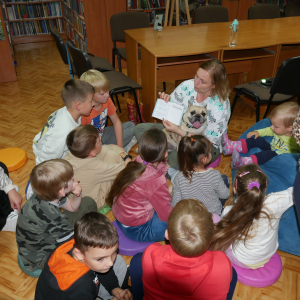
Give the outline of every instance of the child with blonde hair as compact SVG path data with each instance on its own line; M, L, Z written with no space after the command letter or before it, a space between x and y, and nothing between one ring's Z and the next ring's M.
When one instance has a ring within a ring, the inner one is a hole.
M278 246L278 231L280 218L285 211L293 205L293 187L283 191L266 195L267 183L267 177L257 164L249 164L239 168L236 173L233 185L233 190L236 197L233 204L224 208L221 221L215 225L215 234L210 249L224 251L232 262L239 267L255 269L263 266L267 263L277 250Z
M222 137L223 154L226 155L232 154L232 158L231 165L232 169L236 169L241 166L251 163L256 163L260 166L279 154L288 153L300 153L300 148L292 135L293 123L299 109L298 103L292 102L287 102L275 107L270 114L271 127L256 130L247 134L247 139L242 139L239 141L232 141L228 139L227 132ZM246 154L251 148L259 147L262 151L249 156L250 157L241 157L238 153L242 153ZM270 144L262 137L272 136L273 138Z
M95 126L98 131L104 145L115 144L121 147L125 147L127 154L131 148L137 143L136 139L132 140L134 136L134 130L135 124L132 122L121 123L121 122L116 112L116 108L110 97L109 98L110 83L107 77L102 73L96 70L89 70L81 75L80 79L89 83L94 87L95 91L94 98L93 96L94 106L90 115L81 119L81 125L91 124L91 125ZM113 125L112 127L105 127L107 122L107 117L109 117Z

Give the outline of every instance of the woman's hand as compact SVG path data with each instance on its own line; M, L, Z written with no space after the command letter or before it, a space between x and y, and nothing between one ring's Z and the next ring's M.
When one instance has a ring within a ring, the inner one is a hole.
M162 120L164 127L165 125L166 130L172 132L176 133L177 134L181 134L179 133L180 129L179 126L176 125L164 119Z
M167 94L163 92L159 92L158 95L159 93L159 98L165 101L166 103L170 101L170 95Z

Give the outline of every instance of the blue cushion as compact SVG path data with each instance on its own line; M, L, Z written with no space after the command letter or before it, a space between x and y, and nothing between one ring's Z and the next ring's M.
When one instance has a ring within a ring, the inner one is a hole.
M267 175L269 179L267 190L267 193L278 192L286 189L294 185L294 182L297 174L298 166L298 160L299 154L283 154L275 157L260 167ZM300 236L295 208L293 205L292 207L285 212L282 217L280 222L278 235L279 249L285 252L300 256ZM271 126L271 123L269 119L263 119L251 127L241 135L240 139L245 139L248 132ZM241 154L241 156L246 156L262 151L258 148L253 148L246 154ZM232 178L233 180L237 170L232 170ZM272 137L265 137L266 141L271 142Z

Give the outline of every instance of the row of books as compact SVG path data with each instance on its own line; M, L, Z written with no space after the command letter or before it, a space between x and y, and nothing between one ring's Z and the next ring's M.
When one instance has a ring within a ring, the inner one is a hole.
M72 6L72 8L77 14L82 16L83 17L84 17L84 13L83 2L80 0L71 0Z
M60 2L51 2L49 3L42 4L24 5L18 5L8 6L7 9L9 20L16 20L32 18L36 18L57 17L61 17L62 15L61 7Z
M8 3L17 3L22 2L20 3L33 2L45 1L49 2L49 0L5 0L7 4Z
M78 17L78 16L74 14L74 26L79 33L81 34L85 41L86 42L87 42L86 37L86 31L85 22Z
M75 39L74 30L72 26L70 26L70 24L66 22L65 21L66 31L66 32L69 37L73 42L74 43L75 43Z
M71 9L70 9L66 6L64 4L63 8L64 12L64 17L72 24L73 24L72 13Z
M76 47L83 51L87 53L88 53L88 47L87 45L75 31L76 45L78 46Z
M30 35L49 34L50 32L50 28L52 28L56 27L61 32L63 32L63 24L61 19L52 19L48 20L40 20L30 21L16 22L10 23L12 35L15 37L19 36Z
M133 9L140 9L147 10L161 8L165 8L165 0L128 0L128 8Z
M71 8L70 0L63 0L64 3L70 8Z

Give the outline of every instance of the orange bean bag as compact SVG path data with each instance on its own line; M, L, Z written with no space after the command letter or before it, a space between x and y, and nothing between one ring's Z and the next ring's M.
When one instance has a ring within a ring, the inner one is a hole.
M7 167L9 172L16 170L20 168L26 163L27 159L27 155L25 151L23 149L19 148L8 148L0 150L0 161L4 163Z

